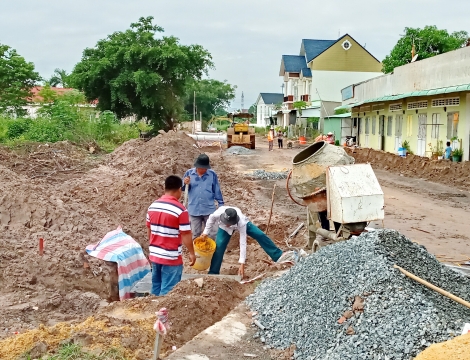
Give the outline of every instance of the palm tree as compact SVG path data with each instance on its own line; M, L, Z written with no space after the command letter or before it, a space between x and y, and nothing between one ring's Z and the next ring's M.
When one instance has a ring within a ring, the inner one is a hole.
M53 74L48 82L52 87L56 87L59 85L64 88L65 88L69 87L69 79L70 75L69 73L68 75L66 71L62 69L56 68Z

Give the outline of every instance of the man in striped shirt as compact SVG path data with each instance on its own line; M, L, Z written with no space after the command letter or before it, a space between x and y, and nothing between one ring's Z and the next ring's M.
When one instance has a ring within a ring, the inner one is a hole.
M151 204L147 213L146 223L148 230L150 256L149 256L152 266L152 294L158 296L166 295L181 279L183 270L182 249L183 243L190 252L191 267L195 262L196 258L193 246L189 216L187 210L178 200L181 196L182 179L177 176L172 175L165 179L165 194L160 198Z

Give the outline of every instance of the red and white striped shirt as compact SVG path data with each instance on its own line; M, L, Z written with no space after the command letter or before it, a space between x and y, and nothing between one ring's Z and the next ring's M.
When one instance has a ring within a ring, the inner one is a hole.
M175 266L183 264L182 257L182 245L181 232L186 232L191 230L188 212L184 206L173 196L164 195L159 199L152 203L147 212L146 225L151 231L149 250L150 250L150 261L162 265L171 265Z

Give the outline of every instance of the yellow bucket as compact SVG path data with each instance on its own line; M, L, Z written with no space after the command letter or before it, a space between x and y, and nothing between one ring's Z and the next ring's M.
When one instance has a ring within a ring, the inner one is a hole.
M214 240L208 237L203 240L200 236L193 241L196 258L196 262L192 267L199 271L204 271L210 268L211 260L216 248L216 244Z

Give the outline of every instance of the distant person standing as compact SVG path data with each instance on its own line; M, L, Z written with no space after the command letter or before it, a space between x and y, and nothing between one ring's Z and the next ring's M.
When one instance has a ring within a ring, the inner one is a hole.
M170 292L177 283L181 281L183 269L182 250L183 243L189 251L191 261L190 265L194 264L196 260L192 239L190 223L188 213L185 207L178 201L182 193L182 179L173 175L166 178L165 183L165 194L160 198L152 203L148 209L146 220L146 224L148 231L150 259L152 267L152 286L151 293L156 296L162 296Z
M269 151L273 151L274 134L274 129L272 125L268 133L268 137Z
M278 141L278 145L279 149L283 148L283 139L284 135L282 131L280 130L277 135Z
M219 183L217 174L211 169L209 157L205 154L201 154L195 159L194 168L187 171L184 175L184 184L182 190L184 191L186 186L189 186L188 191L188 210L191 223L191 227L193 239L200 236L210 215L216 210L215 202L217 202L219 207L223 206L224 202Z
M451 159L452 150L451 143L448 141L447 140L444 156L445 159Z

